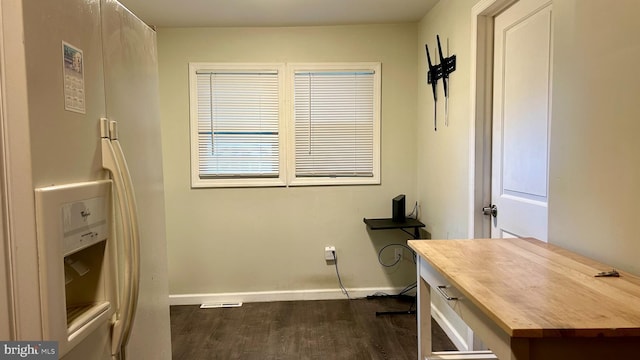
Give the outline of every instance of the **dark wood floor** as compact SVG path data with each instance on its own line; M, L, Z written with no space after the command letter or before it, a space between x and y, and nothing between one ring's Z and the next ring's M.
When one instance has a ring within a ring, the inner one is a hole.
M248 303L239 308L201 309L197 306L171 306L171 325L173 360L236 359L284 360L315 359L392 359L397 360L417 358L417 342L416 315L390 315L376 316L375 311L408 310L412 305L412 300L391 298L377 298L373 299ZM455 350L454 346L438 326L434 323L434 350Z

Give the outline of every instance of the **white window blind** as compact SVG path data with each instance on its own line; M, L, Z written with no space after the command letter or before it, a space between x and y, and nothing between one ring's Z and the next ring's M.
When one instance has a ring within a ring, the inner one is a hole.
M279 164L279 76L278 71L261 71L239 70L220 71L200 70L196 72L197 100L197 132L198 172L200 179L215 178L246 178L279 177Z
M373 177L376 167L375 142L376 110L375 71L335 71L294 71L294 110L293 119L295 131L295 174L296 178L311 177Z

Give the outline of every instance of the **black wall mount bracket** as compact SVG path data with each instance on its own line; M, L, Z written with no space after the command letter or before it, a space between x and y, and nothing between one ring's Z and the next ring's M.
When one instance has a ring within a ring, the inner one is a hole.
M436 35L440 64L433 64L430 55L429 49L427 43L425 45L427 60L429 69L427 75L427 83L430 84L432 89L434 102L434 130L437 131L437 83L441 78L443 82L445 101L445 125L448 125L448 109L449 87L449 75L456 70L456 55L444 57L440 40L439 35Z

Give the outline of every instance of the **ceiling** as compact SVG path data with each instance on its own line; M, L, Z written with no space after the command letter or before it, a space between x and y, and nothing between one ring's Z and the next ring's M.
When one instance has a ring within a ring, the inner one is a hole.
M160 27L176 27L255 26L303 26L357 24L414 22L419 20L440 0L154 0L119 0L123 4L149 25Z

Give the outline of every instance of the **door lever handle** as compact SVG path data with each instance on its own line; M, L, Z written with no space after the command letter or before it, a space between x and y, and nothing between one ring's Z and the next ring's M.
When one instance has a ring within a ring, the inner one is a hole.
M482 211L484 215L490 215L494 217L494 218L497 217L498 210L496 205L491 205L482 208Z

